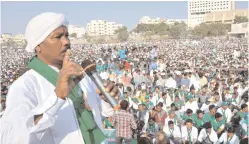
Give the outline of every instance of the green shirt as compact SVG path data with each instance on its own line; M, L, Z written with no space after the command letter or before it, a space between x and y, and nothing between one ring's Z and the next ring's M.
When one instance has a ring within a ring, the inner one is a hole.
M184 102L181 100L177 102L174 102L176 107L180 109L182 108L183 105L184 107Z
M200 127L204 125L204 119L203 118L201 119L198 118L196 114L194 116L194 124L197 129Z
M221 125L225 125L225 120L223 118L221 121L217 122L216 120L212 122L211 122L213 126L214 131L217 131L220 127Z
M149 109L152 107L154 107L153 103L150 101L149 103L145 102L142 104L145 104L146 108Z
M184 121L188 120L186 119L192 119L190 120L194 121L194 114L193 114L190 116L188 116L188 115L184 113L182 116L181 116Z
M215 116L213 116L209 113L211 112L209 112L205 114L203 118L204 122L205 123L210 121L212 124L215 120Z
M239 111L235 114L238 116L242 119L246 117L244 116L247 115L243 112Z

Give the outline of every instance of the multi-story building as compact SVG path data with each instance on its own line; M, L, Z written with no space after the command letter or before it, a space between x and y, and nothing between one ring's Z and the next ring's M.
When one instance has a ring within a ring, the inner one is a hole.
M148 16L144 16L139 20L139 24L157 24L165 22L165 19L163 18L158 17L154 19L153 19Z
M189 27L193 27L203 22L204 22L205 13L206 14L213 12L220 11L225 11L234 10L235 8L235 1L227 0L228 1L220 0L212 0L208 1L198 0L192 0L188 1L188 23Z
M86 33L91 36L102 36L107 35L105 36L109 35L110 36L115 34L115 31L124 26L121 24L117 24L114 22L109 22L105 20L92 20L91 22L87 24L86 29Z
M68 28L69 35L73 34L74 33L75 33L77 37L83 37L83 36L85 33L85 28L81 27L83 26L75 25L69 25Z
M205 15L204 20L204 22L208 23L212 23L215 22L213 23L219 22L227 24L233 24L234 22L235 16L243 16L248 17L248 9L238 9L238 10L222 11L209 13Z

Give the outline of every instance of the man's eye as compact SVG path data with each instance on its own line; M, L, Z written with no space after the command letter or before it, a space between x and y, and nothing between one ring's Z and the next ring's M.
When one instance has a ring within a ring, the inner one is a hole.
M63 36L60 35L55 38L59 39Z

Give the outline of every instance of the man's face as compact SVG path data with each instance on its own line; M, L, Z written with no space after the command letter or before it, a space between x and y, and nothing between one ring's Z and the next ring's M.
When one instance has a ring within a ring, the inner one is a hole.
M177 107L173 106L172 105L171 110L175 110L176 108Z
M156 107L158 111L161 111L162 109L162 107L160 106L158 106Z
M202 88L202 92L205 93L207 91L206 88Z
M202 119L203 117L203 113L199 113L198 116L199 119Z
M175 115L176 114L172 112L170 115L170 118L174 118Z
M66 50L70 48L70 41L68 37L68 31L66 27L64 26L60 26L60 27L54 30L41 44L36 47L36 52L39 58L40 58L49 64L53 64L62 65L64 56L65 56Z
M138 111L143 111L143 105L139 105L138 109L140 110Z
M220 117L218 118L217 119L218 122L222 121L222 117Z
M248 106L243 109L244 112L248 112Z
M216 109L214 108L210 110L211 114L213 114L214 115L216 111Z
M187 113L188 116L192 116L192 113Z
M192 123L191 122L187 122L186 125L187 129L191 129L192 127Z
M233 133L227 133L228 135L228 137L231 137L235 134Z
M175 101L178 102L179 101L179 97L175 97Z
M166 94L161 97L164 99L166 99L167 98L167 94Z
M170 129L174 129L174 124L170 124L169 127Z
M190 98L189 101L191 104L193 102L193 98Z
M207 133L211 133L211 129L213 128L208 128L207 131Z
M215 95L215 100L218 101L219 101L220 97L219 95Z

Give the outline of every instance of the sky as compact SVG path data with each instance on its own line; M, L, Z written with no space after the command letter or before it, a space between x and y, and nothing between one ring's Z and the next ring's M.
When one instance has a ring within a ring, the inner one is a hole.
M134 28L139 21L142 16L149 16L153 18L162 17L168 19L187 19L187 1L172 1L148 2L150 1L142 2L134 2L130 1L124 2L117 2L113 1L109 2L88 2L84 1L80 2L58 2L50 2L46 1L42 2L34 2L28 1L22 2L18 1L14 2L6 2L1 2L1 33L24 34L26 26L29 20L33 17L43 12L54 12L61 13L65 14L70 24L76 25L80 25L86 28L86 24L92 20L102 20L113 21L119 24L122 24L126 26L130 29ZM236 9L241 9L248 8L248 1L237 1L236 4Z

